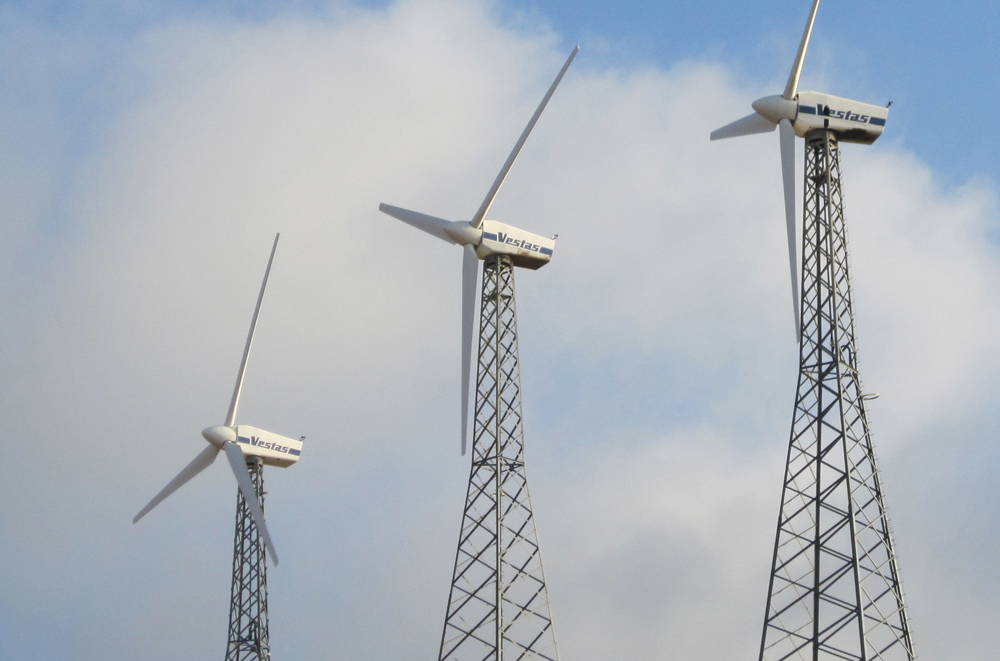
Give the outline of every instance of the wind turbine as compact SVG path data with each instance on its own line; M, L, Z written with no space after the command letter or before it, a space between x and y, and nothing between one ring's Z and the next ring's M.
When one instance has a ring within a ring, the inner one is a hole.
M889 109L823 93L797 90L819 3L814 1L784 92L753 101L754 113L711 133L712 140L778 130L795 320L800 343L799 377L759 656L760 660L799 658L865 661L915 658L881 483L869 430L864 394L858 369L846 230L843 207L839 142L872 144L884 131ZM796 135L806 140L805 154L801 290L800 295L796 251L796 232L794 147Z
M785 89L781 94L762 97L751 104L754 112L711 133L710 140L715 140L761 133L772 132L778 128L792 293L796 330L799 331L799 303L796 249L795 145L795 137L804 138L812 130L827 130L835 134L839 142L871 144L882 134L888 115L888 106L883 107L812 91L798 91L800 77L820 0L814 1Z
M479 260L484 262L480 316L480 328L472 467L439 659L505 658L504 649L514 658L557 659L555 640L525 473L513 272L514 266L535 270L550 262L556 241L488 218L491 205L528 137L577 53L580 46L574 48L526 126L477 211L469 221L451 221L380 203L379 210L442 240L463 247L462 283L461 450L464 456L467 443L472 345L475 323L476 282Z
M236 424L236 416L261 305L280 234L276 234L257 300L233 393L224 424L203 429L202 436L209 444L134 517L133 525L170 495L213 463L220 452L224 452L239 488L230 623L230 636L226 659L270 659L267 611L266 562L261 546L262 541L276 566L278 558L266 525L263 509L263 464L286 468L299 460L304 439L293 439L251 426Z

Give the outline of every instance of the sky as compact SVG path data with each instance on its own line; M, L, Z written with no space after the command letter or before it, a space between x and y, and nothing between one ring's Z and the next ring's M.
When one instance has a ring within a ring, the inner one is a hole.
M673 6L405 0L389 3L109 3L0 3L0 375L0 558L0 660L218 658L225 645L236 488L223 462L211 467L133 527L131 517L204 446L199 430L222 423L272 235L282 233L249 367L238 421L307 440L300 463L266 471L268 523L282 562L268 572L274 658L432 658L437 651L469 468L458 452L460 252L376 211L380 201L458 220L472 215L527 119L573 45L582 48L496 200L491 216L560 240L550 266L516 273L526 439L532 495L561 655L575 660L752 657L757 651L796 373L796 351L788 289L776 135L709 143L708 132L748 113L751 100L781 90L809 7L797 2ZM924 658L988 658L998 645L998 427L998 168L987 123L997 104L996 59L980 36L997 23L994 6L827 2L820 9L802 86L875 103L894 100L885 135L872 147L845 145L843 155L861 369L866 391L880 393L869 410L917 649Z

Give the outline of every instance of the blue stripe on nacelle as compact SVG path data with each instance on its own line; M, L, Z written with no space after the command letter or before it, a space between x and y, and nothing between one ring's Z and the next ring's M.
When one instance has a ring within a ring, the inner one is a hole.
M539 253L551 256L553 253L552 249L545 248L541 248Z
M886 121L885 119L876 117L871 117L868 122L873 125L884 126Z
M497 235L493 233L484 232L483 234L483 238L495 241L497 241Z
M799 106L798 110L803 113L816 115L816 108L812 106Z

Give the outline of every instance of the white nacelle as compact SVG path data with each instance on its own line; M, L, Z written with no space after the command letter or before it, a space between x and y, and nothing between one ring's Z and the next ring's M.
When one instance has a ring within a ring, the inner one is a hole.
M536 270L550 261L554 250L555 240L535 234L493 220L484 220L481 226L482 232L482 240L476 248L476 254L482 259L494 254L510 255L514 266Z
M236 425L237 443L245 455L261 457L264 464L282 467L286 467L298 461L303 444L301 440L293 439L250 426L244 425Z
M828 128L836 133L840 141L867 144L871 144L882 134L888 114L888 108L869 104L821 93L808 91L799 93L797 97L798 105L797 113L793 124L796 135L803 138L809 130Z

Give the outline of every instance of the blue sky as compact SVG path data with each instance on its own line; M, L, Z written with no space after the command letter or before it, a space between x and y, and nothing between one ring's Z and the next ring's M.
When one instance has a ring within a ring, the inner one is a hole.
M204 446L198 430L222 421L272 234L282 232L247 376L240 421L307 439L301 463L268 473L268 522L283 563L269 575L275 658L430 659L436 650L468 467L458 455L459 258L453 249L377 212L379 201L456 219L470 216L573 43L583 46L492 207L496 219L560 238L551 266L517 274L524 407L532 489L562 654L577 661L748 658L756 653L796 371L775 135L709 143L708 132L749 112L749 102L782 86L809 7L802 3L596 6L424 0L374 4L121 2L0 4L0 439L0 661L216 658L224 638L236 488L221 464L209 469L133 527L134 513ZM919 652L927 658L988 658L1000 644L998 583L1000 335L997 167L986 122L996 111L996 63L980 35L996 26L996 8L844 4L822 4L802 86L877 103L895 101L885 135L873 146L843 149L861 361L866 388L881 393L870 409Z
M997 56L995 31L1000 22L1000 7L990 2L869 2L846 0L822 4L803 83L808 87L811 73L821 66L838 81L838 89L822 90L875 103L893 101L892 120L885 139L901 141L954 184L979 176L1000 178L1000 157L992 121L1000 112L1000 60ZM500 19L521 26L550 26L567 45L578 42L584 46L584 57L603 64L631 66L641 62L664 68L687 59L723 62L749 85L785 79L808 9L808 3L773 0L735 3L725 1L604 3L509 0L492 4ZM30 85L30 62L45 57L64 75L60 96L67 120L84 130L70 141L87 140L87 121L111 111L103 96L116 90L100 89L106 72L117 69L125 44L152 26L184 20L237 20L256 23L291 14L326 19L338 13L331 3L309 1L288 3L242 2L189 2L3 3L3 13L53 31L72 57L21 51L25 44L8 33L4 46L7 83ZM380 8L389 4L381 0L360 2L361 6Z

